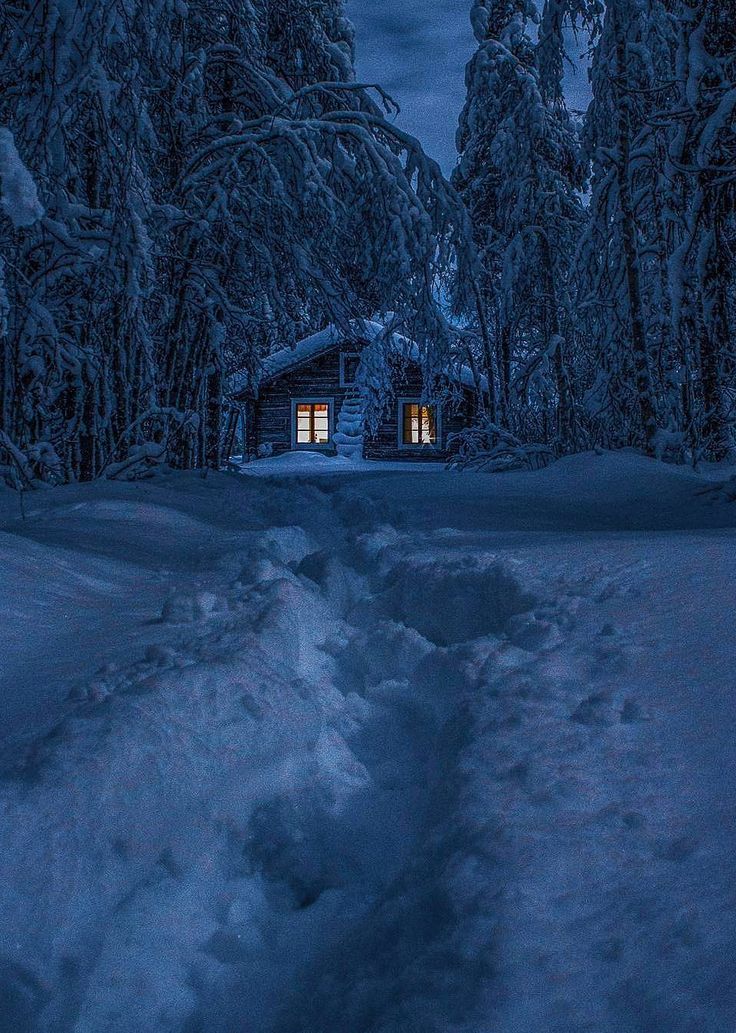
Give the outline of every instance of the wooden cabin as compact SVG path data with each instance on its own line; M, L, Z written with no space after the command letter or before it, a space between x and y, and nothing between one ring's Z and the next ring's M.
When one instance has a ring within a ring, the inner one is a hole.
M425 396L421 367L410 354L417 349L403 338L390 359L393 383L393 401L374 434L369 431L364 418L365 397L360 385L361 356L369 342L369 334L383 331L375 324L360 322L360 333L345 335L332 326L290 348L276 352L267 358L258 388L235 390L230 397L245 411L244 452L247 459L260 458L300 450L384 460L446 461L454 450L449 436L471 423L474 413L474 395L466 376L438 385L437 399Z

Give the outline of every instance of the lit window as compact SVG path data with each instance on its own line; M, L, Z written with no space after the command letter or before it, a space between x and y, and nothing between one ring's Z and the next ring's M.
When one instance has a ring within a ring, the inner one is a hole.
M434 407L421 405L413 402L403 402L402 407L402 445L409 446L435 445L437 441L437 429Z
M324 445L329 443L329 403L296 403L296 443L300 445L307 445L311 444Z

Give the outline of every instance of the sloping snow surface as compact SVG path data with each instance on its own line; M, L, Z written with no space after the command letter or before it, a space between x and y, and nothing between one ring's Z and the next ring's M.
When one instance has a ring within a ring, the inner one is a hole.
M272 464L269 477L172 475L137 484L85 486L31 495L22 520L15 495L2 494L2 778L0 785L0 1029L4 1033L701 1033L732 1033L736 1025L736 711L735 700L736 504L703 492L703 479L632 455L576 457L536 473L489 476L357 464Z

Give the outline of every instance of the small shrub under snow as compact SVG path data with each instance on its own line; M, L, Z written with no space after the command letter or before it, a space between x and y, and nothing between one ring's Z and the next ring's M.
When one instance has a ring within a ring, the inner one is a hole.
M511 433L489 422L484 424L468 428L450 436L449 442L457 448L457 452L449 461L450 467L463 470L468 469L498 472L520 469L540 469L552 463L556 457L553 449L546 445L535 443L523 443Z

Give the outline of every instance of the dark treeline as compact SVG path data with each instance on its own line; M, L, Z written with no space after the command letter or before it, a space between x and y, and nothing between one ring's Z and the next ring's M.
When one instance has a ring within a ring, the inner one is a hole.
M540 15L533 0L476 0L470 12L479 47L467 70L468 94L458 133L459 162L449 185L414 140L392 125L388 97L354 80L352 31L340 0L20 0L0 7L0 463L12 484L88 479L164 459L178 466L221 465L226 377L235 369L256 375L262 356L328 321L386 312L422 349L428 376L454 358L475 371L483 418L464 443L470 461L512 443L521 458L630 444L675 460L724 459L733 453L736 205L736 0L547 0ZM578 51L590 47L592 102L584 117L566 110L562 82L573 27ZM437 298L451 299L455 314L449 322Z
M736 197L736 12L735 0L608 0L547 0L540 21L533 0L476 0L472 13L478 48L467 72L468 93L457 140L461 158L453 179L468 208L483 270L481 288L493 346L488 354L476 345L477 359L493 383L486 430L467 443L470 456L511 434L522 443L542 443L558 454L596 444L611 447L632 445L672 459L726 458L732 452L736 396L734 392ZM590 47L592 100L585 117L573 118L565 108L562 84L570 28L577 29L575 50ZM462 283L457 298L460 310L470 315L474 308Z

